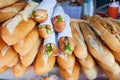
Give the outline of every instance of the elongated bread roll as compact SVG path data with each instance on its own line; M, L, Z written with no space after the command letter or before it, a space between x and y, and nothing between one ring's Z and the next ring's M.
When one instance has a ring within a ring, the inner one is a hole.
M15 3L16 2L21 0L0 0L0 8L2 8L10 5Z
M87 58L88 53L86 43L85 45L84 39L82 33L79 28L79 24L76 22L71 22L71 29L73 34L73 38L76 45L74 51L75 56L80 59L82 60Z
M86 23L80 23L80 27L82 31L86 42L89 50L93 57L95 58L102 63L109 66L113 66L115 64L115 60L114 57L109 49L102 43L100 39L98 39L94 33Z
M58 56L57 57L57 61L60 67L64 69L72 69L75 63L75 57L72 53L71 55L67 54L62 54Z
M87 69L92 69L95 65L95 64L94 60L90 54L88 54L87 58L84 60L79 59L79 64L80 62L81 66Z
M38 52L38 50L42 41L42 39L38 39L37 42L35 42L33 47L32 48L29 52L29 53L26 54L28 55L22 56L21 61L21 62L24 66L28 66L32 64Z
M105 73L109 80L120 80L120 75L115 75L104 70L102 71Z
M54 66L56 58L55 56L49 56L45 53L44 52L43 54L41 49L39 49L38 54L34 62L34 69L37 74L43 74L47 73L52 70L52 69Z
M8 67L6 66L2 66L4 67L0 67L0 73L2 73L8 70Z
M60 72L62 76L64 79L65 80L78 80L80 73L80 67L78 63L76 62L74 66L73 67L72 73L70 74L67 70L60 67Z
M6 45L3 51L4 52L0 52L0 67L2 67L8 64L18 55L13 48L14 47L7 46Z
M95 65L92 69L83 68L82 66L82 68L85 75L89 80L93 80L97 78L97 69Z
M103 19L103 18L99 16L94 16L96 17L92 17L90 20L90 24L92 27L97 33L108 47L115 52L120 53L120 37L119 32L120 34L120 28L117 28L120 26L117 27L115 23L114 23L108 19L108 21ZM114 45L113 43L114 41Z
M27 70L29 68L24 66L20 63L18 63L18 64L12 67L12 70L14 77L22 77L25 73Z
M17 43L24 38L25 38L25 37L34 27L36 23L32 20L30 18L28 21L24 21L24 20L19 23L16 27L12 34L8 31L7 27L3 27L2 32L2 37L5 42L9 45L12 45Z
M115 64L113 66L109 66L105 65L98 61L97 61L100 67L104 70L116 76L119 75L120 75L120 67L118 63L116 61Z
M17 64L18 64L19 60L20 60L18 55L16 55L11 61L11 62L5 65L8 67L12 67Z
M28 3L24 1L20 1L20 2L14 4L8 7L2 8L4 9L0 9L0 22L6 21L7 20L11 18L17 14L22 10L24 9L27 4ZM9 1L10 1L11 0L9 0Z
M2 27L0 27L0 52L6 44L3 40L1 35L2 29Z
M23 54L23 56L28 54L26 53L30 53L29 52L37 41L39 37L38 32L36 28L32 29L27 35L28 36L24 36L26 37L20 41L20 42L15 44L14 47L15 50L22 56Z

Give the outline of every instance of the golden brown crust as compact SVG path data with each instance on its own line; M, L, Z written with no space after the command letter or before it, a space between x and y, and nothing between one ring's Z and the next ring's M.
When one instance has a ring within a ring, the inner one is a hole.
M60 66L60 72L62 76L64 79L65 80L78 80L80 73L80 67L78 63L76 62L74 66L73 67L72 74L70 74L66 69L62 69Z
M115 32L116 32L114 28L116 28L115 24L114 26L109 23L109 21L107 21L98 16L94 17L96 18L93 17L91 18L90 23L92 27L98 34L104 42L109 48L115 52L120 53L120 43L118 39L118 37ZM113 43L114 41L114 45Z
M46 21L48 19L48 15L46 10L40 9L35 10L37 11L33 11L33 18L35 21L40 23Z
M3 40L1 35L2 29L2 27L0 27L0 52L6 44Z
M100 39L96 37L96 36L93 32L89 27L88 25L84 23L80 23L80 27L82 31L87 45L89 50L93 57L100 61L102 63L106 65L113 66L115 62L115 61L114 57L109 49L102 43Z
M0 10L0 22L2 22L7 20L11 18L21 11L22 10L24 9L27 4L25 1L21 1L19 2L14 4L8 7L1 9Z
M97 69L95 65L92 69L83 68L82 66L82 68L85 75L89 80L93 80L97 78Z
M65 41L66 38L70 46L71 51L72 52L67 54L71 54L73 51L75 46L74 41L71 37L61 37L58 41L58 45L61 51L65 53L66 53L65 50L66 46Z
M35 73L40 74L45 74L51 71L54 66L56 59L56 57L54 56L49 56L47 63L48 64L45 64L43 58L42 54L44 53L40 52L43 50L39 49L37 56L34 62L34 67Z
M19 60L20 62L19 55L16 55L11 61L11 62L5 65L8 67L12 67L17 64L18 64Z
M73 67L75 63L75 57L72 53L71 55L67 54L66 55L62 54L59 56L57 56L57 61L59 66L64 69L69 69L73 68Z
M14 58L18 55L13 48L14 47L9 47L5 54L3 56L1 52L0 53L0 67L2 67L9 64Z
M95 65L95 64L94 60L90 54L88 54L87 58L84 60L80 60L79 58L79 64L80 62L81 66L87 69L92 69Z
M12 70L14 77L22 77L25 73L27 70L29 68L24 66L20 63L18 63L18 64L12 67Z
M116 75L120 75L120 67L118 63L116 61L115 64L112 66L108 66L104 64L100 63L102 62L97 61L100 67L104 70L114 75L115 76Z
M0 3L0 8L2 8L13 4L18 1L21 1L19 0L1 0Z
M26 35L24 39L22 39L18 44L17 42L14 46L14 49L22 56L27 55L28 52L29 54L29 52L37 41L39 37L39 36L38 32L36 28L33 29Z
M0 67L0 73L2 73L8 70L8 67L6 66L2 66L4 67Z
M71 22L71 28L73 36L74 42L75 42L75 46L74 53L76 57L82 60L86 59L88 55L87 47L84 41L84 39L82 33L79 28L79 24L76 22Z
M30 19L29 18L27 22L25 21L24 20L19 23L14 30L12 34L9 32L6 26L3 27L2 32L2 38L8 45L12 45L15 44L24 38L34 27L36 23L32 20ZM18 37L18 35L19 35L19 36Z
M56 32L62 32L64 29L66 25L65 21L60 21L57 19L61 16L59 15L54 17L53 16L52 21L53 25Z
M32 64L38 52L38 50L42 41L42 39L38 39L37 42L35 42L33 47L32 48L29 52L30 53L25 54L27 55L22 56L21 61L21 62L24 66L28 66Z

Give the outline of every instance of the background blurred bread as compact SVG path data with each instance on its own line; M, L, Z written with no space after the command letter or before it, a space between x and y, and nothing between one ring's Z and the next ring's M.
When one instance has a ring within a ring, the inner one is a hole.
M27 4L27 2L23 1L19 1L21 2L18 2L14 4L4 8L0 9L0 23L7 20L11 18L17 14L22 10L24 9ZM11 1L13 0L9 0L7 1ZM0 2L1 4L1 0ZM5 1L6 0L4 0L4 1Z
M16 2L21 0L0 0L0 8L2 8L10 5L15 3Z

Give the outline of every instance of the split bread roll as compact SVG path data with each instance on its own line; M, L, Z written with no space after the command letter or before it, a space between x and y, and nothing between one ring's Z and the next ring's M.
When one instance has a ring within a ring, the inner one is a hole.
M34 63L34 67L35 73L40 74L45 74L51 71L54 66L56 59L56 57L51 55L52 56L49 56L45 53L42 52L41 48L40 48L37 55L35 60Z
M8 46L6 45L3 50L3 51L0 52L0 67L2 67L6 65L10 64L10 62L14 59L16 59L14 58L18 56L18 55L13 48L13 47Z
M12 70L14 77L22 77L25 73L27 70L29 68L24 66L20 63L18 63L18 64L12 67Z
M65 53L61 54L58 56L57 57L57 61L59 66L64 69L73 69L73 67L75 63L75 56L73 54L69 55L70 54L63 54Z
M103 44L99 38L97 38L97 37L94 33L86 23L80 23L80 27L82 31L87 45L90 53L91 53L94 58L95 58L103 64L104 64L108 66L113 66L115 64L115 60L114 57L109 49Z
M62 76L64 79L65 80L78 80L80 75L80 67L78 63L76 62L74 66L73 65L73 69L71 73L67 71L67 70L60 67L60 72Z
M0 52L6 44L3 40L1 35L2 29L2 27L0 27Z
M119 26L116 26L116 24L109 20L110 21L104 20L102 17L98 16L94 16L96 17L92 17L90 20L90 24L91 26L97 33L107 46L112 50L117 53L120 53L120 35L119 34L120 30ZM114 45L113 43L114 41Z
M32 51L32 48L37 41L39 37L38 32L36 28L33 28L25 37L25 38L20 41L20 42L15 44L14 47L14 48L16 51L17 52L22 56L27 55L27 52L28 54L31 49Z
M16 27L12 33L12 34L9 32L6 26L3 27L2 32L2 38L8 45L12 45L17 43L24 38L25 38L25 37L34 27L36 23L32 20L31 19L27 19L29 20L27 21L22 20Z
M84 41L83 35L79 28L79 26L78 22L71 22L71 28L73 35L72 33L75 44L75 46L74 53L76 57L82 60L86 59L88 55L87 47Z
M84 60L78 59L80 64L81 64L81 66L87 69L92 69L95 65L95 64L94 60L90 54L88 54L87 58Z
M24 9L27 4L28 3L24 1L20 1L20 2L14 4L8 7L6 7L2 9L0 9L0 23L7 20L11 18L17 14L22 10ZM11 0L9 0L9 1L10 1Z
M88 69L83 67L82 68L85 75L89 80L93 80L97 78L97 69L95 65L92 69Z
M24 56L22 56L21 61L21 62L24 66L28 66L32 64L38 52L38 50L42 41L42 39L38 39L37 42L34 43L34 45L30 51Z
M4 67L0 67L0 74L8 70L8 67L6 66L2 66Z
M0 8L2 8L13 4L18 1L21 1L19 0L0 0Z

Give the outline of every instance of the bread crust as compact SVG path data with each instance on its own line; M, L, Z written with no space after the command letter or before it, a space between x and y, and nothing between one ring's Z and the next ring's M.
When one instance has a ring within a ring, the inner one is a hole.
M2 32L2 39L9 45L13 45L17 43L24 38L25 38L25 37L34 27L36 23L34 21L30 19L29 18L27 22L25 21L24 20L19 23L14 30L12 34L9 32L6 26L3 27Z
M17 14L22 10L24 9L27 4L28 3L24 1L20 1L20 2L14 4L10 6L0 9L0 23L5 21L13 17ZM10 1L12 0L8 0Z
M97 38L95 34L86 23L80 23L80 27L82 31L87 45L90 53L91 53L92 56L102 63L109 66L113 66L115 62L115 61L114 57L109 49L103 44L99 38Z
M38 32L36 28L33 29L26 35L24 39L23 39L19 42L14 45L14 49L22 56L27 55L28 52L29 54L29 52L32 48L39 38L39 36Z
M0 3L0 8L2 8L13 4L18 1L21 1L19 0L1 0Z
M64 79L65 80L78 80L78 79L80 75L80 65L76 62L74 66L73 67L72 74L70 74L67 70L60 67L60 72L62 76Z
M34 69L36 74L45 74L51 71L54 66L56 59L56 57L54 56L49 56L47 62L47 64L44 63L44 60L42 54L43 54L41 49L39 49L37 56L34 62ZM44 52L44 54L45 54L45 53Z
M80 29L79 28L79 24L76 22L71 22L71 28L73 37L75 44L75 46L74 53L76 57L82 60L86 59L88 55L87 47L84 41L83 35Z

